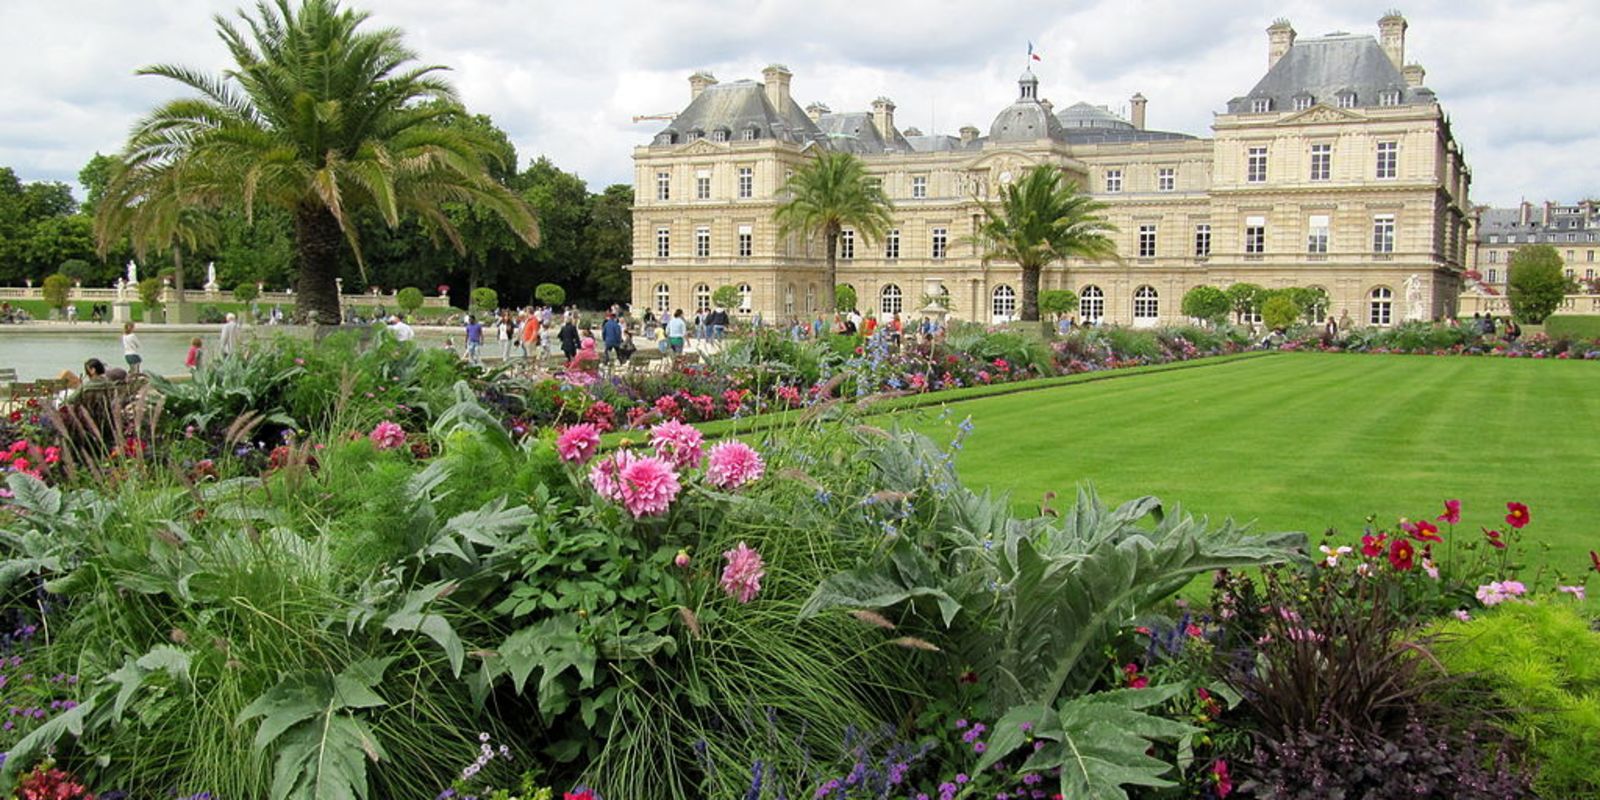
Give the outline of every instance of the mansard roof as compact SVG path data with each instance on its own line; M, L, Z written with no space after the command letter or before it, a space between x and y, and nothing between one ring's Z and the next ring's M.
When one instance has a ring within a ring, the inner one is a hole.
M886 141L877 129L871 112L823 113L815 123L830 149L859 154L880 154L891 151L906 152L914 150L913 146L896 129L891 140Z
M768 98L764 85L751 79L707 86L672 122L655 136L658 144L664 135L671 137L668 143L689 141L695 138L715 138L713 133L718 130L726 131L730 140L744 139L744 131L753 129L757 139L772 139L801 144L822 139L822 133L793 99L787 99L786 108L775 108Z
M1408 87L1405 78L1373 36L1336 33L1321 37L1296 40L1248 94L1228 101L1228 113L1248 113L1256 99L1270 99L1272 112L1292 110L1294 98L1309 96L1313 101L1336 105L1339 94L1354 93L1356 107L1380 106L1380 93L1400 91L1400 105L1435 103L1435 94L1425 87Z

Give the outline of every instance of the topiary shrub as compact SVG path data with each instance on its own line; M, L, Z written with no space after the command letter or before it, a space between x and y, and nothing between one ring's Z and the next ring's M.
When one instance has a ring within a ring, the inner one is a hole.
M535 289L534 296L540 303L550 306L560 306L566 302L566 292L562 287L551 283L541 283Z
M1225 320L1231 308L1231 303L1228 297L1222 290L1210 285L1200 285L1191 289L1182 297L1181 310L1185 316L1215 324Z
M1600 797L1600 634L1592 629L1592 620L1570 602L1534 603L1504 603L1465 622L1452 620L1439 626L1434 653L1452 673L1466 676L1467 687L1488 691L1493 709L1508 709L1501 723L1505 730L1522 740L1541 767L1533 785L1541 797ZM1461 702L1471 703L1477 695L1462 692Z
M71 289L73 285L72 279L65 275L58 273L45 278L42 285L42 292L45 301L50 308L56 310L62 310L66 307Z
M1302 309L1291 296L1285 293L1276 293L1266 299L1261 309L1264 324L1270 329L1285 329L1295 324L1301 317Z
M1079 303L1078 296L1072 290L1058 289L1040 291L1038 302L1040 313L1061 316L1077 312Z
M161 278L147 278L138 282L137 291L147 313L160 309L162 305L161 300L164 287Z
M1574 283L1562 274L1563 261L1558 251L1550 245L1528 245L1517 249L1511 256L1508 272L1507 297L1514 316L1520 322L1535 324L1541 323L1559 307Z
M470 300L471 308L482 312L491 312L499 308L498 294L495 290L487 287L480 287L471 291Z
M424 297L420 289L413 287L406 287L397 292L396 302L402 311L408 314L414 313L423 305Z
M69 259L60 263L59 272L75 282L81 282L91 279L93 268L90 263L81 259Z
M248 282L240 282L232 291L233 297L239 302L248 304L257 298L260 294L258 286L254 283Z
M734 309L738 307L740 302L740 296L736 287L729 285L723 285L716 289L712 295L712 302L717 307L725 309Z

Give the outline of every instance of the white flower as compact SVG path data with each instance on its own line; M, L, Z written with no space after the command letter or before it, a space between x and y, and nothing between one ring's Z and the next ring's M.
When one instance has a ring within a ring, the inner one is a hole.
M1352 548L1348 546L1340 546L1336 548L1331 548L1326 545L1322 545L1318 548L1326 557L1325 562L1326 566L1331 568L1336 567L1340 558L1352 552Z

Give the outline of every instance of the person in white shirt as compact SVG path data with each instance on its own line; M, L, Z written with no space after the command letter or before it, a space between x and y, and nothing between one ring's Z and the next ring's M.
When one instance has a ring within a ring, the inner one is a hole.
M679 355L683 354L687 330L687 325L683 317L682 309L677 309L672 317L668 321L666 327L666 334L669 347L674 354Z
M225 358L237 354L241 335L241 326L238 322L236 314L230 312L225 315L225 322L221 329L219 337L219 351L221 356Z
M397 316L390 316L388 323L389 330L397 342L406 342L415 339L415 332L413 328L404 322Z
M140 372L142 363L141 344L137 336L134 332L135 326L131 321L124 324L124 334L122 338L122 342L125 359L130 374L136 374Z

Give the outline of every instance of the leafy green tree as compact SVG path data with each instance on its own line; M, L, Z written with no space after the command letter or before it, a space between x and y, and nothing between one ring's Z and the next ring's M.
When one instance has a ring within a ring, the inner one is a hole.
M602 305L629 300L631 292L631 277L623 266L632 262L632 207L634 196L633 187L623 184L612 184L599 194L591 196L591 211L588 227L582 239L586 245L587 283L592 298Z
M63 262L71 260L83 261L98 260L96 252L91 219L79 214L44 217L36 220L28 227L25 240L20 245L28 276L42 276L55 272Z
M1079 306L1079 299L1075 292L1065 289L1041 291L1039 295L1039 307L1041 314L1048 314L1058 317L1076 313Z
M355 219L362 210L373 212L391 228L412 211L457 241L442 205L449 201L475 202L503 218L530 246L538 242L538 225L528 205L489 175L484 163L496 155L493 143L471 129L448 126L443 119L459 108L453 89L437 75L441 66L417 66L398 29L362 30L368 14L342 8L338 0L262 0L255 19L241 13L245 28L218 17L217 29L235 64L220 77L173 65L151 66L140 72L175 80L200 94L159 106L137 125L124 151L127 181L177 195L177 205L215 208L237 200L252 214L257 207L279 208L292 215L297 265L297 308L314 322L335 323L341 318L336 283L346 253L352 253L364 275ZM156 199L113 190L119 202L130 204ZM174 171L176 180L149 181L144 173Z
M232 294L236 301L247 304L253 301L258 297L260 293L256 284L247 281L238 283L233 289Z
M1074 182L1064 180L1060 170L1050 166L1040 166L1029 170L1019 180L1002 188L999 202L982 204L983 217L975 236L968 238L983 249L984 263L997 260L1014 262L1022 272L1021 321L1040 320L1039 285L1043 269L1056 261L1071 257L1099 260L1117 258L1115 244L1108 235L1116 229L1101 215L1107 206L1080 192Z
M842 284L835 287L834 291L836 311L845 312L855 310L858 299L855 288L848 284Z
M1531 324L1541 323L1558 308L1571 288L1571 281L1562 274L1564 263L1556 249L1549 245L1526 245L1515 250L1510 258L1507 294L1513 315L1518 321Z
M161 301L164 287L162 280L156 277L150 277L139 281L136 288L147 315L147 321L152 312L160 310L163 305Z
M583 300L586 294L585 233L589 223L590 197L585 183L576 175L563 171L547 158L540 157L515 177L515 183L521 196L539 215L543 234L539 248L522 254L520 274L530 277L536 276L542 282L558 284L567 290L567 297ZM519 296L525 296L532 287L525 284L513 288Z
M423 292L415 287L405 287L396 294L396 302L400 309L407 314L413 314L422 307L424 300Z
M566 292L561 286L550 283L542 283L535 288L534 295L539 302L545 305L554 307L563 305L566 300Z
M1257 284L1247 283L1237 283L1228 287L1225 292L1230 304L1236 322L1243 322L1246 317L1259 311L1266 290Z
M62 310L67 306L69 295L73 286L72 279L66 275L58 273L45 278L42 285L42 292L45 302L51 309Z
M1215 324L1226 319L1232 306L1230 299L1222 289L1208 285L1198 285L1186 292L1182 299L1181 310L1185 316L1206 321Z
M1276 292L1269 295L1262 306L1262 313L1263 321L1268 329L1285 329L1295 324L1301 317L1303 309L1288 292Z
M471 291L470 298L472 309L482 312L495 311L499 306L498 292L487 287L479 287Z
M852 228L864 247L882 237L893 224L893 207L879 181L868 174L861 158L846 152L822 150L815 159L796 170L781 190L788 199L773 212L780 237L796 234L808 238L820 234L824 237L826 265L823 281L827 291L832 292L837 280L837 244L844 227ZM823 307L836 306L831 298L824 297Z
M82 211L92 216L95 212L107 189L114 175L122 167L119 159L96 152L78 173L78 181L85 191L85 199L82 205Z
M93 270L92 265L87 261L80 259L68 259L60 264L58 272L75 282L79 282L89 279Z
M723 285L714 290L711 300L714 306L726 309L734 309L739 305L740 296L735 286L729 285Z
M1330 305L1330 298L1325 290L1317 287L1294 287L1285 290L1300 308L1306 324L1315 323L1319 316L1325 315Z

